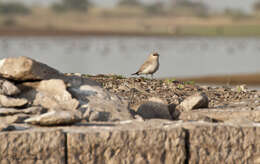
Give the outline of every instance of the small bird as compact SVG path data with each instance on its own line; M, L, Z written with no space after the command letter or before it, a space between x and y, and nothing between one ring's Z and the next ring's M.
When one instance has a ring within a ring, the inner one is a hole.
M150 54L148 58L136 73L131 74L134 75L138 75L143 74L148 75L146 74L151 74L152 79L153 78L153 74L159 69L159 55L156 51L155 53Z

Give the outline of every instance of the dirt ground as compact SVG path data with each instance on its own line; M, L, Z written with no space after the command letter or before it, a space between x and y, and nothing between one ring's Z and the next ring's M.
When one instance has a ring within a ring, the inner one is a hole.
M169 104L173 104L177 105L187 97L194 94L201 92L205 93L209 99L209 108L229 107L243 103L247 106L252 109L260 104L260 90L250 90L244 85L240 85L233 87L217 86L219 87L212 87L205 85L198 85L192 81L186 81L186 82L174 80L170 80L166 79L164 80L140 78L126 78L119 76L105 76L107 75L89 76L88 77L98 82L106 89L111 92L112 92L126 100L129 101L130 107L134 107L147 100L152 97L156 97L162 99L165 103Z

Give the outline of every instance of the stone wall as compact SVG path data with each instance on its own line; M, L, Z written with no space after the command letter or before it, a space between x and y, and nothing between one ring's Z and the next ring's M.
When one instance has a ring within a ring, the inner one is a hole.
M123 124L107 123L87 124L79 126L55 127L42 128L38 127L34 129L11 132L0 132L0 163L18 163L51 163L62 163L66 164L83 163L105 163L109 164L124 163L149 163L153 164L168 163L260 163L260 129L259 125L243 125L239 126L229 124L194 122L187 123L161 120L151 120L144 122L135 121Z
M0 132L0 164L32 164L36 163L57 164L61 164L66 163L65 152L65 135L61 130L55 131L45 131L39 130L41 131L13 132Z

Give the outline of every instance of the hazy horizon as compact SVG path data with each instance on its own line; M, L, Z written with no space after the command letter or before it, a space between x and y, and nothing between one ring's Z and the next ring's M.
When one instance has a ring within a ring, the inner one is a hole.
M220 11L226 9L226 8L239 9L246 12L250 12L252 10L252 6L257 0L248 0L244 1L232 0L219 0L215 1L209 0L191 0L196 2L199 2L197 1L204 2L207 6L208 4L209 8L216 11ZM62 1L60 0L23 0L24 3L30 5L42 5L47 6L53 4L51 3ZM91 0L93 3L98 5L102 7L112 7L120 0ZM171 0L140 0L145 3L162 2L167 2ZM21 2L20 0L1 0L4 1L8 2L12 1Z

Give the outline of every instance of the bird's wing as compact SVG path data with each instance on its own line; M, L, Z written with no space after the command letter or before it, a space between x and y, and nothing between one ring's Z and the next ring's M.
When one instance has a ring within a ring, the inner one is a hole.
M138 71L138 72L142 72L149 67L152 63L152 61L151 60L147 60L143 63L145 64L142 64L139 70Z

